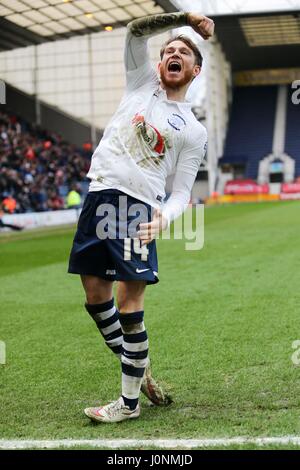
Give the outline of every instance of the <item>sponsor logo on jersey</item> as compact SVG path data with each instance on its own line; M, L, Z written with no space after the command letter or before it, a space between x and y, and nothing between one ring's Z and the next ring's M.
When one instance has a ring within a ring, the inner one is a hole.
M166 149L171 147L168 141L167 136L162 135L160 131L152 125L146 122L144 116L137 112L132 120L132 124L134 125L137 135L143 140L152 153L152 155L146 157L146 159L151 158L154 163L158 165L165 156Z

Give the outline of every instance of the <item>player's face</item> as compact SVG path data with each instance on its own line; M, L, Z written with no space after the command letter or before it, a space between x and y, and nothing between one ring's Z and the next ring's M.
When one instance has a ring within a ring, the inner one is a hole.
M194 77L199 74L201 69L200 66L195 64L195 57L193 51L183 42L179 40L176 40L167 45L162 60L159 65L159 70L161 79L164 85L170 88L175 88L177 89L186 85L191 82Z

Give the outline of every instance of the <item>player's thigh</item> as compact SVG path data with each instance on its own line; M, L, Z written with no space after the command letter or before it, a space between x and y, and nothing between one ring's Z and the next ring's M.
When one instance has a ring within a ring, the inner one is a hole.
M118 306L120 313L130 313L138 311L144 310L144 299L146 286L147 282L143 280L132 280L130 281L119 281L117 284L117 300Z
M81 275L81 279L83 287L85 291L87 302L89 304L98 304L106 302L112 299L113 295L113 281L108 281L97 276L89 275Z

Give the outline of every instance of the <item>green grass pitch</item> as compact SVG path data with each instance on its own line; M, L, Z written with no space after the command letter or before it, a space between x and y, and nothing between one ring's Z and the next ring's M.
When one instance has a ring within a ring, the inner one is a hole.
M120 364L105 346L95 326L83 308L84 298L79 277L65 273L74 229L64 228L0 236L0 339L6 343L7 359L5 365L0 365L0 439L22 439L185 438L247 437L300 435L300 369L292 361L292 342L300 338L300 202L224 206L205 209L205 246L200 252L184 251L184 241L158 241L160 284L146 288L145 321L149 334L153 373L171 392L175 403L166 409L150 407L142 395L141 401L142 411L140 419L113 425L93 425L83 414L83 408L117 399L120 393Z

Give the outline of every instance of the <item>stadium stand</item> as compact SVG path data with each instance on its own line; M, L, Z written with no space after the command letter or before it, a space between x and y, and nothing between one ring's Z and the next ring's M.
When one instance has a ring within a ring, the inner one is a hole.
M233 99L227 136L223 158L220 159L220 165L225 164L239 165L245 168L245 178L257 179L259 161L267 155L271 153L272 147L277 86L254 86L252 87L235 87L233 93Z
M72 189L84 195L87 191L88 183L86 173L90 165L91 147L88 143L82 148L78 148L64 140L60 135L52 133L31 124L19 117L7 111L0 111L0 203L4 212L11 213L35 212L62 209L67 207L67 195Z

